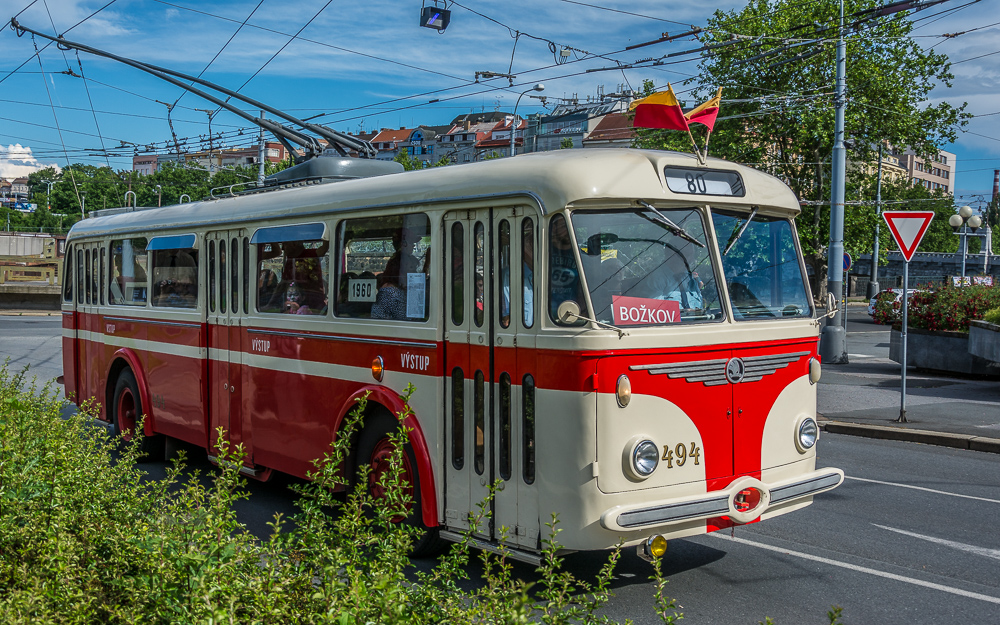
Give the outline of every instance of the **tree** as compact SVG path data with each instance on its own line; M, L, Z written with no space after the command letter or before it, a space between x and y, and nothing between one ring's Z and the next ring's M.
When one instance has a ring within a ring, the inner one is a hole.
M564 137L560 143L560 149L570 149L574 147L572 138L568 137Z
M717 11L701 35L701 44L720 46L704 56L693 93L697 103L712 97L719 86L723 87L723 106L711 140L711 154L773 173L788 184L801 200L821 201L819 205L805 205L796 222L807 261L818 277L826 274L826 248L829 232L829 185L834 133L835 44L839 15L839 1L753 0L743 10ZM956 131L970 119L963 106L955 107L945 102L926 106L930 90L939 84L950 86L952 77L947 56L920 47L908 35L914 26L907 12L870 19L863 16L847 19L847 81L846 134L851 142L849 161L859 166L849 167L845 229L845 250L857 252L871 250L871 236L876 217L871 207L854 208L850 202L873 199L875 185L871 184L878 145L912 148L923 157L936 152L938 146L956 139ZM667 131L640 131L635 142L639 145L690 151L690 141L684 133ZM845 0L846 15L879 5L873 0ZM818 279L820 296L826 284ZM732 43L734 33L740 43Z

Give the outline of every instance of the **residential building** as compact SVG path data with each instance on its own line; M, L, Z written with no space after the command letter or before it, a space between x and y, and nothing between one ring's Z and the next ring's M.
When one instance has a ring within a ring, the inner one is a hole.
M437 161L440 157L434 153L438 142L438 137L446 133L451 129L451 125L437 126L430 126L420 125L412 131L407 139L399 143L398 153L407 153L411 158L428 163Z
M17 178L11 181L10 197L11 197L19 201L28 201L29 189L28 180L25 176L20 178Z
M445 133L438 136L438 157L447 156L454 163L464 163L473 162L480 159L479 143L491 135L499 120L495 120L472 123L471 119L464 119L459 123L454 125Z
M957 170L957 158L955 154L941 150L928 160L917 156L913 150L908 148L902 151L894 151L893 155L899 159L900 166L906 170L908 179L915 185L919 185L931 190L940 190L954 196L955 180L955 174Z
M378 133L371 141L377 152L377 160L394 160L399 153L400 145L408 141L414 130L415 129L404 128L394 129L383 128Z
M479 160L492 154L503 157L510 156L510 146L512 121L510 117L497 123L489 133L481 140L476 145ZM515 153L522 153L525 139L524 134L528 125L526 120L519 118L515 131Z
M561 149L566 139L570 139L574 148L583 148L583 141L597 126L606 115L617 112L624 113L628 104L623 100L615 100L596 103L570 104L559 104L550 115L541 116L537 137L533 138L537 151L545 151Z
M589 134L582 142L584 148L604 148L611 147L624 148L631 147L635 134L632 123L627 114L616 112L605 115Z
M184 155L175 153L167 153L165 154L140 154L133 156L133 171L146 175L150 175L160 169L166 162L177 163L184 163Z

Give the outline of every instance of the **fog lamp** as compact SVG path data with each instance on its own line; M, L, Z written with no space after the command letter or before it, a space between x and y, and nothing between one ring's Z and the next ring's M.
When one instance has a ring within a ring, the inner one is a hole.
M643 549L647 557L652 558L660 558L666 553L668 545L667 541L662 535L653 535L647 539L643 545Z

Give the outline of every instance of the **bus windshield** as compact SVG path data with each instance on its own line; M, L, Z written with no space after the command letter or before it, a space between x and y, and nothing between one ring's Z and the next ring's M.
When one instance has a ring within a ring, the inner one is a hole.
M713 220L735 320L798 317L812 316L812 308L804 281L793 229L789 220L756 215L746 224L749 214L713 210Z
M654 210L648 208L642 209L595 211L575 211L572 217L575 237L578 245L596 320L618 326L652 326L720 320L724 316L709 247L706 242L705 225L702 213L694 208Z

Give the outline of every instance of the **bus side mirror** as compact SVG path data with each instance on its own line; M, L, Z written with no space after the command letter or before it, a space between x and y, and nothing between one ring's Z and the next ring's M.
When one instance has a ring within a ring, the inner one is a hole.
M579 304L572 300L566 300L559 304L557 311L557 317L561 323L570 324L580 317L581 310Z

